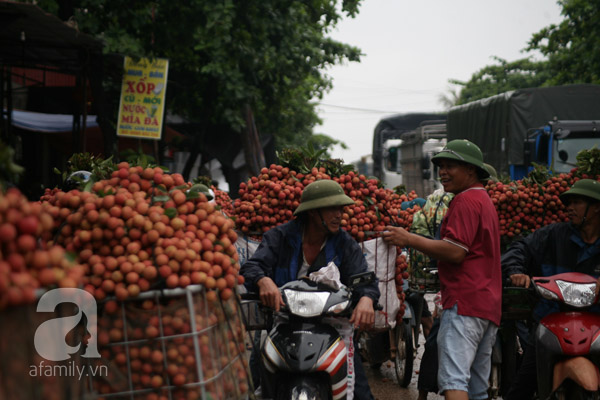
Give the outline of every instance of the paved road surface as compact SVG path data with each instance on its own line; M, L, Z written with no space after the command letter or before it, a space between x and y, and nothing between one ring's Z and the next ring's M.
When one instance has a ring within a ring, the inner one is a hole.
M418 396L417 384L420 362L423 349L423 344L418 348L418 354L415 360L413 375L410 383L407 388L403 388L398 385L393 364L392 362L387 362L382 365L379 370L371 369L366 363L365 367L371 389L376 400L416 400ZM436 394L430 393L427 400L440 400L444 397Z
M421 359L425 341L421 333L420 338L420 345L418 349L413 368L413 375L410 383L407 388L403 388L398 385L394 369L394 364L390 361L385 363L377 370L370 368L368 364L365 364L365 368L373 394L376 400L416 400L418 396L417 382ZM428 400L442 400L444 397L433 393L428 394ZM433 310L433 295L428 295L425 296L429 303L430 310Z

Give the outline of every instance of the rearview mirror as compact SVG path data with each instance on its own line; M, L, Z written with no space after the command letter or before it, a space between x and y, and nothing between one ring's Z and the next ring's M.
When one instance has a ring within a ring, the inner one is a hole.
M561 161L565 162L567 161L569 157L568 152L564 150L560 150L558 154Z

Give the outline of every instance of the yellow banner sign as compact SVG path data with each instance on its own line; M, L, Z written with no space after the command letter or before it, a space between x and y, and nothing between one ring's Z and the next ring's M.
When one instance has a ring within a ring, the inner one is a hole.
M165 96L167 85L168 59L140 59L137 63L129 57L125 57L124 64L124 73L121 94L117 128L117 136L131 137L157 140L161 138L164 113Z

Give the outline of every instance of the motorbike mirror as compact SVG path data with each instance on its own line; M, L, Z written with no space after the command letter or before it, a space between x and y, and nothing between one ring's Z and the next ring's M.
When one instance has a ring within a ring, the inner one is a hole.
M568 152L564 150L560 150L558 154L561 161L565 162L567 161L569 157Z
M375 281L375 274L372 270L367 272L361 273L353 275L350 278L350 287L354 288L359 286L363 286L364 285L369 284Z

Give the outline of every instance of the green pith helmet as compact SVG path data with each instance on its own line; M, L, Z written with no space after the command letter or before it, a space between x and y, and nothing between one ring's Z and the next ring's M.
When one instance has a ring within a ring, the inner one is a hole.
M314 209L336 206L344 206L354 204L353 200L345 194L341 186L336 182L332 180L318 180L306 186L302 193L301 202L297 209L295 210L294 215L297 215L302 212Z
M484 164L485 169L489 172L489 177L485 178L486 179L491 179L496 182L498 181L498 178L497 173L495 169L492 165L485 163Z
M590 179L581 179L574 183L572 187L567 191L558 196L563 203L568 204L568 197L574 195L584 196L595 200L600 202L600 182Z
M209 201L213 199L213 195L210 192L209 187L203 184L198 184L198 188L201 193L205 194L205 195Z
M432 157L432 161L435 165L442 159L448 159L457 161L476 166L478 169L478 177L481 179L488 177L490 174L484 165L482 152L477 145L467 140L461 139L453 140L447 143L443 150Z

